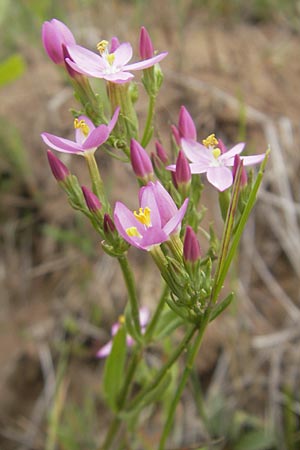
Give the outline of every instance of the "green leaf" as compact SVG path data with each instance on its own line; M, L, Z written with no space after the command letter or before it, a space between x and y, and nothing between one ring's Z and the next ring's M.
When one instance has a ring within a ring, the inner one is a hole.
M13 81L21 76L24 72L26 67L24 59L20 54L14 54L6 59L0 63L0 87L1 87Z
M181 325L185 323L184 319L176 314L173 310L166 310L161 316L157 325L154 337L155 340L160 340L164 338L165 336L169 336L172 332L173 330L177 328Z
M107 402L114 412L117 410L117 401L121 386L124 376L124 369L126 353L126 330L125 326L121 326L114 338L111 352L106 361L104 372L104 377L103 384L104 392Z
M262 429L261 430L257 430L246 433L239 441L235 446L233 450L267 450L271 449L274 444L274 439Z
M210 322L212 321L222 313L231 303L234 297L234 293L230 293L226 298L214 307L210 315Z

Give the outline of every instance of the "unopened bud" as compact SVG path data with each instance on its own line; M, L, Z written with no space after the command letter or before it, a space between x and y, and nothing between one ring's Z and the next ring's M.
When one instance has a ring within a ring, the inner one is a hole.
M96 213L100 211L102 207L101 203L96 195L86 187L84 186L82 186L82 191L88 208L92 213Z
M143 60L152 58L154 54L154 51L151 39L148 32L145 27L141 27L139 45L139 51L141 59Z
M184 106L181 106L179 115L178 126L178 131L181 139L182 138L196 140L197 138L197 133L195 125L193 120L191 116L187 110Z
M235 155L234 159L234 163L232 171L233 176L234 180L239 166L243 163L239 155ZM241 177L240 186L243 187L247 184L247 173L243 165L242 170Z
M163 146L157 141L155 143L156 150L156 154L158 157L162 162L165 166L168 162L168 156Z
M192 263L196 263L201 257L201 251L199 242L193 229L191 226L187 226L186 229L184 241L183 253L185 262Z
M132 139L130 145L130 157L133 170L137 177L146 183L152 179L153 175L153 167L149 156L144 148L134 139Z
M47 150L47 155L49 164L52 172L54 176L58 182L64 182L69 175L70 175L70 171L50 150Z
M103 228L104 232L106 235L110 235L116 232L116 228L112 219L109 214L105 213L104 215Z

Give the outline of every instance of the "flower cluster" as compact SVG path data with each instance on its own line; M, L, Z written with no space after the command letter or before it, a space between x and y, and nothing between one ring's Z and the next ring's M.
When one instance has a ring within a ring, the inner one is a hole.
M156 53L147 30L142 26L139 41L140 62L130 63L134 52L129 42L120 43L115 36L110 41L102 39L96 46L98 54L77 44L72 32L60 21L54 19L43 24L42 35L43 45L51 60L65 69L71 80L82 109L74 113L73 122L75 133L74 141L45 132L41 136L46 146L57 151L85 156L91 180L91 188L79 185L78 180L60 160L48 149L48 159L52 172L67 195L71 206L85 214L101 237L102 247L109 255L117 257L124 272L128 278L128 270L124 264L126 252L130 246L149 252L160 271L169 291L166 301L176 314L188 321L198 324L216 300L221 288L222 263L226 260L227 254L218 253L226 250L234 237L234 224L238 225L252 191L252 180L248 187L245 166L261 163L266 155L239 156L245 148L245 143L238 143L228 149L221 139L212 134L198 142L196 125L188 111L183 105L180 109L178 123L171 126L173 164L163 144L155 141L155 151L149 154L147 147L151 142L154 126L155 101L163 80L159 64L166 56L168 52ZM99 148L118 159L130 164L139 185L137 206L133 211L120 201L111 206L94 153ZM228 210L229 218L225 223L224 235L227 241L221 246L212 230L208 234L208 252L203 254L197 235L203 215L201 208L201 195L204 185L199 175L206 174L207 181L220 192L221 213L225 219ZM128 346L142 339L148 320L148 315L138 303L130 287L129 296L132 317L114 325L111 333L114 337L124 321L126 328L126 341ZM142 70L142 84L149 98L147 121L141 134L139 119L134 107L133 94L137 89L132 71ZM94 92L88 81L89 77L102 79L107 89L107 98L102 98ZM97 352L99 357L108 356L112 347L111 341ZM243 202L239 205L239 193L243 193ZM214 269L215 259L222 262ZM226 204L222 191L227 191Z

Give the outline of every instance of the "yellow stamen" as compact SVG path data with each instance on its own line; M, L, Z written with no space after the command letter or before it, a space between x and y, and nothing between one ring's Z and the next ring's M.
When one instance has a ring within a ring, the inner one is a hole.
M140 221L140 222L148 227L151 225L151 220L150 213L151 211L149 207L145 207L143 211L143 208L139 208L139 212L134 211L134 215L136 219Z
M218 145L218 141L215 136L215 134L212 134L207 137L207 138L202 141L203 145L208 148L211 147L216 147L214 146Z
M215 148L212 150L212 154L216 160L221 154L221 150L219 148Z
M77 129L81 129L85 137L87 137L90 131L90 129L89 127L83 119L82 120L78 120L78 118L75 118L74 121L74 128Z
M106 57L107 60L110 65L112 65L115 59L115 54L113 53L109 53L111 54L107 54Z
M100 55L101 55L106 52L109 42L107 40L104 40L100 41L97 45L97 50L99 51Z
M125 316L124 315L120 315L118 319L118 321L121 325L125 323Z
M141 236L136 227L130 227L126 229L126 233L127 233L129 237L141 237Z

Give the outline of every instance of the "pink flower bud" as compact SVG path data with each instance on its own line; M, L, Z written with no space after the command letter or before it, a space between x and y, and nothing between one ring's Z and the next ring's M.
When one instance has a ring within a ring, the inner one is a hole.
M236 173L238 169L238 168L241 164L243 165L243 161L241 159L239 155L235 155L234 160L234 164L232 169L233 179L235 179ZM247 184L247 173L244 167L244 165L242 168L242 169L240 186L243 187Z
M62 182L66 180L66 179L70 174L70 173L67 167L49 150L47 150L47 155L49 164L52 172L54 176L58 182Z
M218 138L218 147L220 150L222 154L226 153L228 149L227 148L221 139Z
M149 59L153 57L154 53L152 42L148 32L145 27L141 27L139 45L139 51L141 59L144 60Z
M104 215L103 228L104 232L106 235L110 235L116 232L116 228L112 219L109 214L105 213Z
M176 143L179 147L180 145L180 141L181 137L179 132L176 126L175 125L171 125L171 131L175 140Z
M155 144L156 149L156 153L158 157L162 162L163 164L167 164L168 162L168 156L165 150L161 144L157 141Z
M196 140L197 138L197 133L195 125L193 120L191 116L187 110L184 106L181 106L179 115L178 126L178 130L181 138Z
M184 151L179 151L176 163L176 168L175 172L176 176L176 181L178 185L189 185L191 181L191 173L190 166L183 152Z
M44 48L48 55L51 60L56 64L64 64L66 55L65 50L68 45L72 45L76 44L75 38L72 33L67 26L63 23L56 19L52 19L51 21L44 22L42 29L42 40Z
M101 210L102 206L97 196L86 187L84 186L82 186L82 190L88 209L93 213L95 213Z
M132 167L137 177L143 180L148 181L152 179L153 173L153 168L150 157L145 150L135 139L131 139L130 148L130 155Z
M183 251L184 259L186 262L195 263L201 258L201 251L199 242L193 229L191 226L187 226L185 234Z

